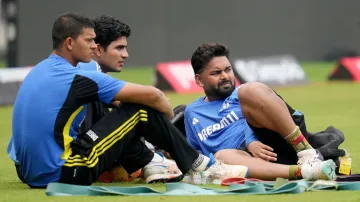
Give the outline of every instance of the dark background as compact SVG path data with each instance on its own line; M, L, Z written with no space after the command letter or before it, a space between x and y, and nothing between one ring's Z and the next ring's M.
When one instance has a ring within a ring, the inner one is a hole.
M199 44L206 42L220 42L229 46L233 57L264 56L282 54L292 54L300 60L324 60L327 53L339 49L352 50L360 52L360 0L240 0L121 0L59 0L55 1L41 0L19 0L18 5L18 23L17 66L33 65L48 56L52 50L51 33L52 25L56 17L65 12L78 12L90 17L105 14L113 16L130 25L133 33L129 40L129 49L130 57L127 65L138 66L149 66L161 61L183 60L190 59L192 53Z

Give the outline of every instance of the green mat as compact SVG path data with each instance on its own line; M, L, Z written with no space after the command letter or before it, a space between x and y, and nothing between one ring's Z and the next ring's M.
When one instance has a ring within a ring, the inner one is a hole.
M263 182L247 181L243 184L232 184L226 189L217 189L203 188L195 185L180 183L170 183L166 184L166 192L161 192L146 186L121 187L117 186L85 186L73 185L58 183L50 183L46 190L46 195L51 196L102 196L111 195L130 196L134 195L139 196L175 196L210 195L244 195L267 194L298 194L306 191L335 190L360 190L360 182L346 182L324 181L320 180L313 182L304 180L290 181L279 178L273 182Z

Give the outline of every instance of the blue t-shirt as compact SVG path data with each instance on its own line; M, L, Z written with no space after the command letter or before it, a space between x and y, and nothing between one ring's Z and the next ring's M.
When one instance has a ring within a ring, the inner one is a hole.
M82 62L78 63L77 67L83 70L88 71L95 71L102 72L100 65L94 60L92 60L88 63L84 63Z
M207 156L211 153L215 153L220 150L225 149L234 149L239 148L244 142L246 146L253 141L257 140L256 136L247 123L242 113L237 94L239 87L234 90L232 94L224 100L217 100L209 102L204 101L204 96L198 99L186 107L185 114L185 123L186 135L189 143L197 150Z
M31 70L25 79L20 88L14 104L12 126L12 135L9 145L8 151L10 156L16 163L20 165L20 172L27 183L33 186L46 186L48 183L56 181L60 178L61 168L65 161L71 153L70 143L76 138L78 124L74 124L74 120L86 104L95 101L101 101L109 104L125 84L125 83L103 73L94 71L85 71L77 67L72 66L68 61L57 55L51 54L49 57L38 64Z

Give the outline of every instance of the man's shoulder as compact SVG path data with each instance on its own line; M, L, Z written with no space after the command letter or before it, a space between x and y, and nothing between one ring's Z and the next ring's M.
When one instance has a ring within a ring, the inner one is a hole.
M86 71L81 69L77 69L76 76L78 76L78 79L81 80L91 81L91 83L96 83L97 86L99 91L102 91L102 89L107 89L106 91L110 89L114 89L118 92L126 83L125 81L117 79L105 73L97 71Z
M49 57L47 58L46 58L36 64L32 69L41 69L42 67L46 67L46 69L51 69L49 68L62 65L66 65L65 63L61 62L58 61L53 58Z
M94 60L89 61L91 62L85 63L81 62L76 66L80 69L87 71L96 71L101 72L101 68L99 64Z
M238 100L238 92L241 86L237 86L231 94L225 99L226 101L233 100Z
M104 82L106 81L106 77L110 77L110 76L104 73L96 71L92 70L94 71L86 70L85 71L82 69L76 69L78 70L74 73L78 76L81 76L94 81L98 83L99 82Z
M201 97L197 99L191 103L187 105L186 110L194 109L195 108L201 105L202 101L202 100L205 98Z
M59 82L55 79L59 77L64 77L64 75L68 75L68 72L74 70L72 69L76 69L69 63L67 63L61 60L57 60L56 58L52 57L49 56L48 58L44 59L31 68L24 81L24 83L33 83L33 82L37 83L37 81L42 82L40 81L47 80L57 82ZM57 72L61 72L62 73L57 73Z
M240 85L236 87L232 93L232 95L236 94L237 95L239 90L241 86L242 85Z
M73 67L67 60L63 58L53 54L50 54L49 56L38 63L35 67L38 66L40 66L55 67L60 66Z

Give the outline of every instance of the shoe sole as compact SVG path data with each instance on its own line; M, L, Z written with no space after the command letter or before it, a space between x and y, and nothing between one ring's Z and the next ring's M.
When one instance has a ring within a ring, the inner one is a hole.
M326 160L321 169L322 174L326 175L328 180L335 180L337 176L336 175L335 171L336 167L336 164L331 160Z
M165 183L176 182L180 182L184 177L184 175L177 175L159 174L155 174L146 178L146 183L150 184L155 183Z

